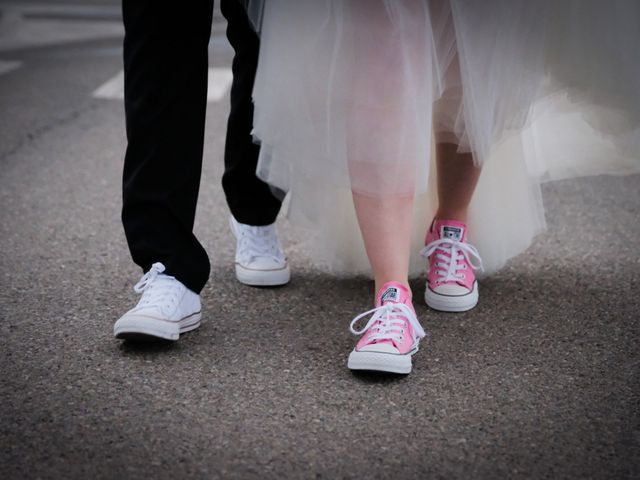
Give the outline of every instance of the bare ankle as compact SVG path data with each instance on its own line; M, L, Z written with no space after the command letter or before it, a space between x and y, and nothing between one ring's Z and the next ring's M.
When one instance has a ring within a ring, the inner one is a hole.
M447 210L439 209L434 217L434 220L454 220L463 223L467 223L468 215L468 209L451 210Z

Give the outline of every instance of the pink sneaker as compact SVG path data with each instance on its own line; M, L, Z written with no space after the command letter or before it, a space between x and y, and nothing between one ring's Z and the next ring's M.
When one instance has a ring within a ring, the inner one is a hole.
M418 321L411 300L411 292L404 286L396 282L387 282L378 293L376 303L376 308L363 313L354 318L350 326L350 331L357 335L364 334L348 358L348 368L352 370L365 370L407 374L411 372L412 366L411 356L418 351L419 340L425 336L425 332ZM373 314L363 329L355 331L354 326L356 322L369 314Z
M482 261L476 248L467 243L467 228L465 224L454 220L434 220L426 238L426 245L420 252L422 256L428 258L428 278L425 294L425 300L428 306L436 310L451 312L461 312L469 310L476 306L478 302L478 286L473 269L482 270Z

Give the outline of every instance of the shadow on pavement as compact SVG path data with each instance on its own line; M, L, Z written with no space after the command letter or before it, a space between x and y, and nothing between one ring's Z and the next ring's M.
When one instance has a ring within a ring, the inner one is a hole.
M161 354L180 349L179 348L178 343L173 341L163 340L152 341L146 340L126 340L121 342L119 348L122 354L126 356L134 356L154 354Z
M352 377L362 383L369 384L385 384L398 383L403 381L407 379L409 375L403 374L399 374L383 372L367 371L352 371Z

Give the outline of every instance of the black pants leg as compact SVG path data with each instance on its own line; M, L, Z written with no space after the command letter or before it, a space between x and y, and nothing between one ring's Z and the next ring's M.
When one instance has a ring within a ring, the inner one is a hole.
M259 147L252 142L251 133L253 122L253 106L251 97L258 60L259 46L259 39L250 24L246 13L239 0L221 0L221 10L227 21L227 37L235 52L233 63L233 82L231 90L231 109L228 121L225 152L225 170L222 181L228 205L235 219L241 223L257 226L267 225L274 222L280 209L281 202L272 192L269 186L255 176L259 151Z
M149 0L123 0L123 14L125 29L124 52L126 128L128 141L123 174L123 225L133 260L146 271L153 262L161 262L167 267L167 273L176 277L193 291L200 292L208 278L210 266L207 254L192 232L193 228L201 174L207 89L208 47L212 21L213 1L198 1L181 4Z

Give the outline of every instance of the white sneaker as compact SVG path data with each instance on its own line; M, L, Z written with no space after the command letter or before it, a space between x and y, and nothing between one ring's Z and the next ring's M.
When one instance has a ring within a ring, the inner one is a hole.
M159 262L153 264L150 270L142 276L141 280L134 286L134 290L142 296L137 306L125 313L114 325L114 336L119 339L150 340L158 339L173 340L178 340L180 334L198 328L201 320L201 305L199 295L189 289L174 277L163 274L165 266Z
M275 223L267 226L252 226L239 223L234 218L230 216L230 226L237 240L235 260L235 268L236 278L243 284L254 286L275 286L287 284L290 279L290 270L278 237Z

